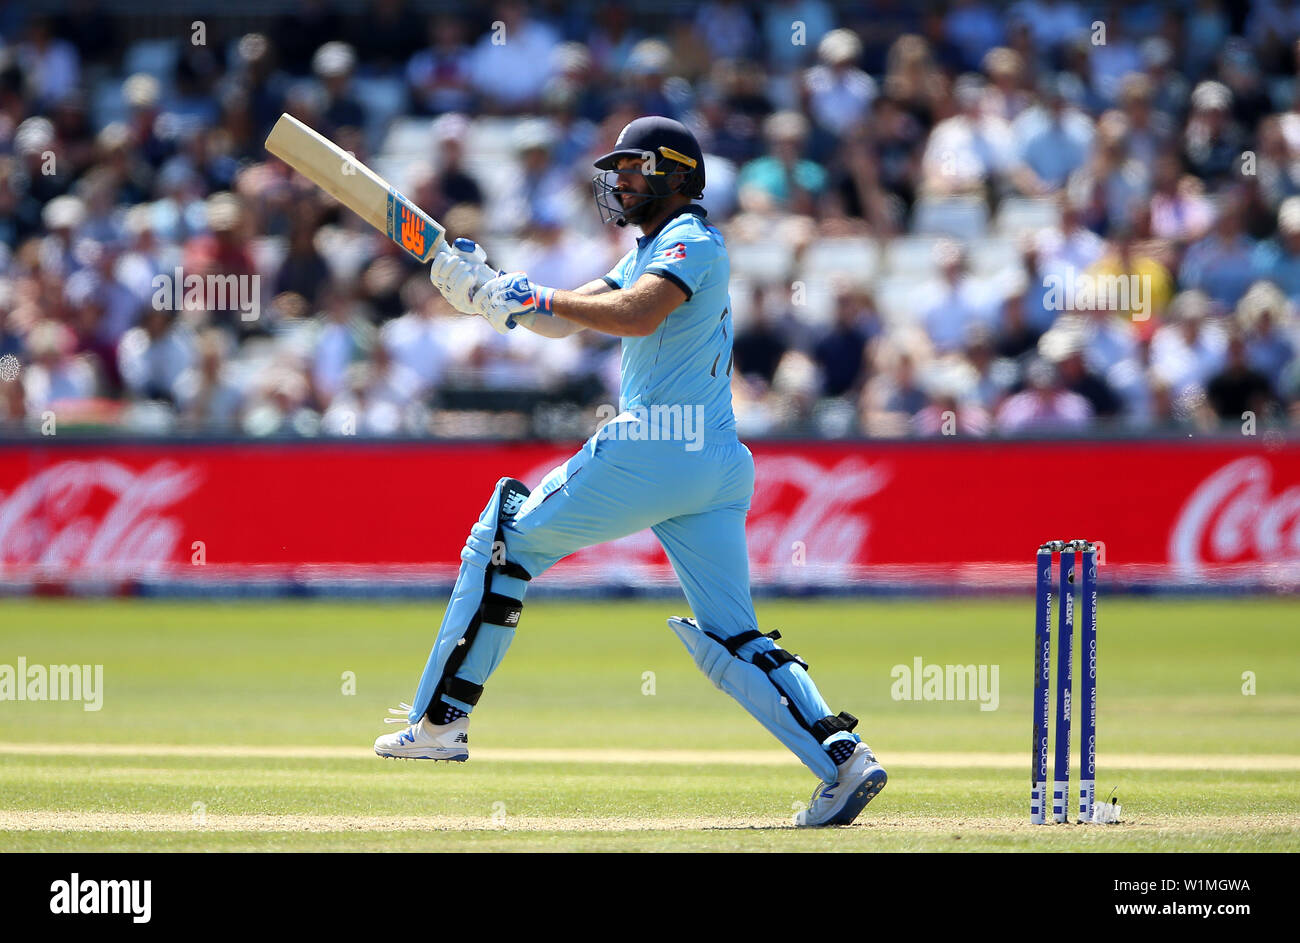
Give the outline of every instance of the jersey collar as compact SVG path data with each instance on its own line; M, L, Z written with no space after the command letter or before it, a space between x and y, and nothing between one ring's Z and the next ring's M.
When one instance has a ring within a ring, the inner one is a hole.
M651 232L637 239L638 248L643 249L653 241L674 219L685 214L697 215L704 218L708 213L703 207L696 204L686 204L667 217Z

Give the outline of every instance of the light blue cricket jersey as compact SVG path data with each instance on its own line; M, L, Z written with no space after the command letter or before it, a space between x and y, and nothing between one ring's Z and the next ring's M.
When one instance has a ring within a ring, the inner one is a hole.
M733 329L729 297L729 259L721 232L706 222L703 208L692 204L681 208L654 232L637 240L637 245L604 278L616 290L631 286L647 271L672 280L687 294L687 300L667 316L655 331L646 337L622 338L620 411L679 404L685 407L702 406L706 433L736 436L730 385Z

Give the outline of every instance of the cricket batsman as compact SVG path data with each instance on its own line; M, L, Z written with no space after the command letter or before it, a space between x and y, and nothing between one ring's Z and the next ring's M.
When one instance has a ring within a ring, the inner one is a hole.
M667 620L699 668L803 762L820 780L807 809L794 816L800 826L849 825L886 784L888 775L854 731L858 719L845 712L834 715L812 682L804 660L777 645L778 632L761 633L751 601L745 527L754 485L754 458L736 436L730 387L733 331L728 292L729 259L723 238L697 203L706 182L703 154L693 135L677 120L648 115L625 126L613 150L596 160L593 193L602 221L640 229L637 245L606 276L570 291L539 285L520 272L497 275L485 267L481 249L464 239L434 261L430 278L456 309L484 316L501 333L521 326L557 339L587 328L622 338L620 413L532 490L510 476L498 480L463 549L458 578L413 700L387 720L410 726L374 741L375 752L382 757L466 761L469 717L516 633L529 583L573 551L652 528L684 589L693 617ZM660 430L630 428L671 414L703 407L703 443L691 450Z

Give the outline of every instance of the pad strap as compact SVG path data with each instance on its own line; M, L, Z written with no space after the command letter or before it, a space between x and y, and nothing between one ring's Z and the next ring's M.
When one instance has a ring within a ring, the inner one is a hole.
M504 575L527 582L531 581L532 576L525 568L518 564L507 560L504 564L492 564L491 569ZM498 533L498 540L501 539L500 533Z
M781 636L779 631L774 630L768 633L763 633L754 628L737 634L726 639L721 638L709 632L704 633L725 647L733 656L737 655L740 648L749 642L762 637L778 640Z
M522 612L522 602L490 591L485 593L479 615L479 621L486 624L502 626L512 628L517 626Z
M812 734L822 743L831 736L840 732L852 732L858 723L858 719L847 712L840 712L839 716L830 716L823 718L812 725L811 730Z
M793 662L807 670L809 665L797 655L784 649L775 648L769 651L756 654L751 661L754 665L769 673L786 664Z
M454 676L443 682L441 693L471 705L476 705L484 690L482 686Z

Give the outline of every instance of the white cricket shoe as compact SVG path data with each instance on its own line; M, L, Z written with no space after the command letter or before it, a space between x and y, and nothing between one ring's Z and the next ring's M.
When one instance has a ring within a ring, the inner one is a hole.
M445 725L433 725L426 716L396 733L378 737L374 743L374 750L380 757L395 758L426 759L463 762L468 759L468 733L469 717L465 716ZM410 705L403 704L397 709L389 709L389 713L400 716L385 718L385 723L409 723Z
M865 743L859 742L854 751L838 768L838 777L835 783L819 783L807 808L796 813L793 820L795 825L803 827L814 827L851 824L861 811L886 786L887 774Z

